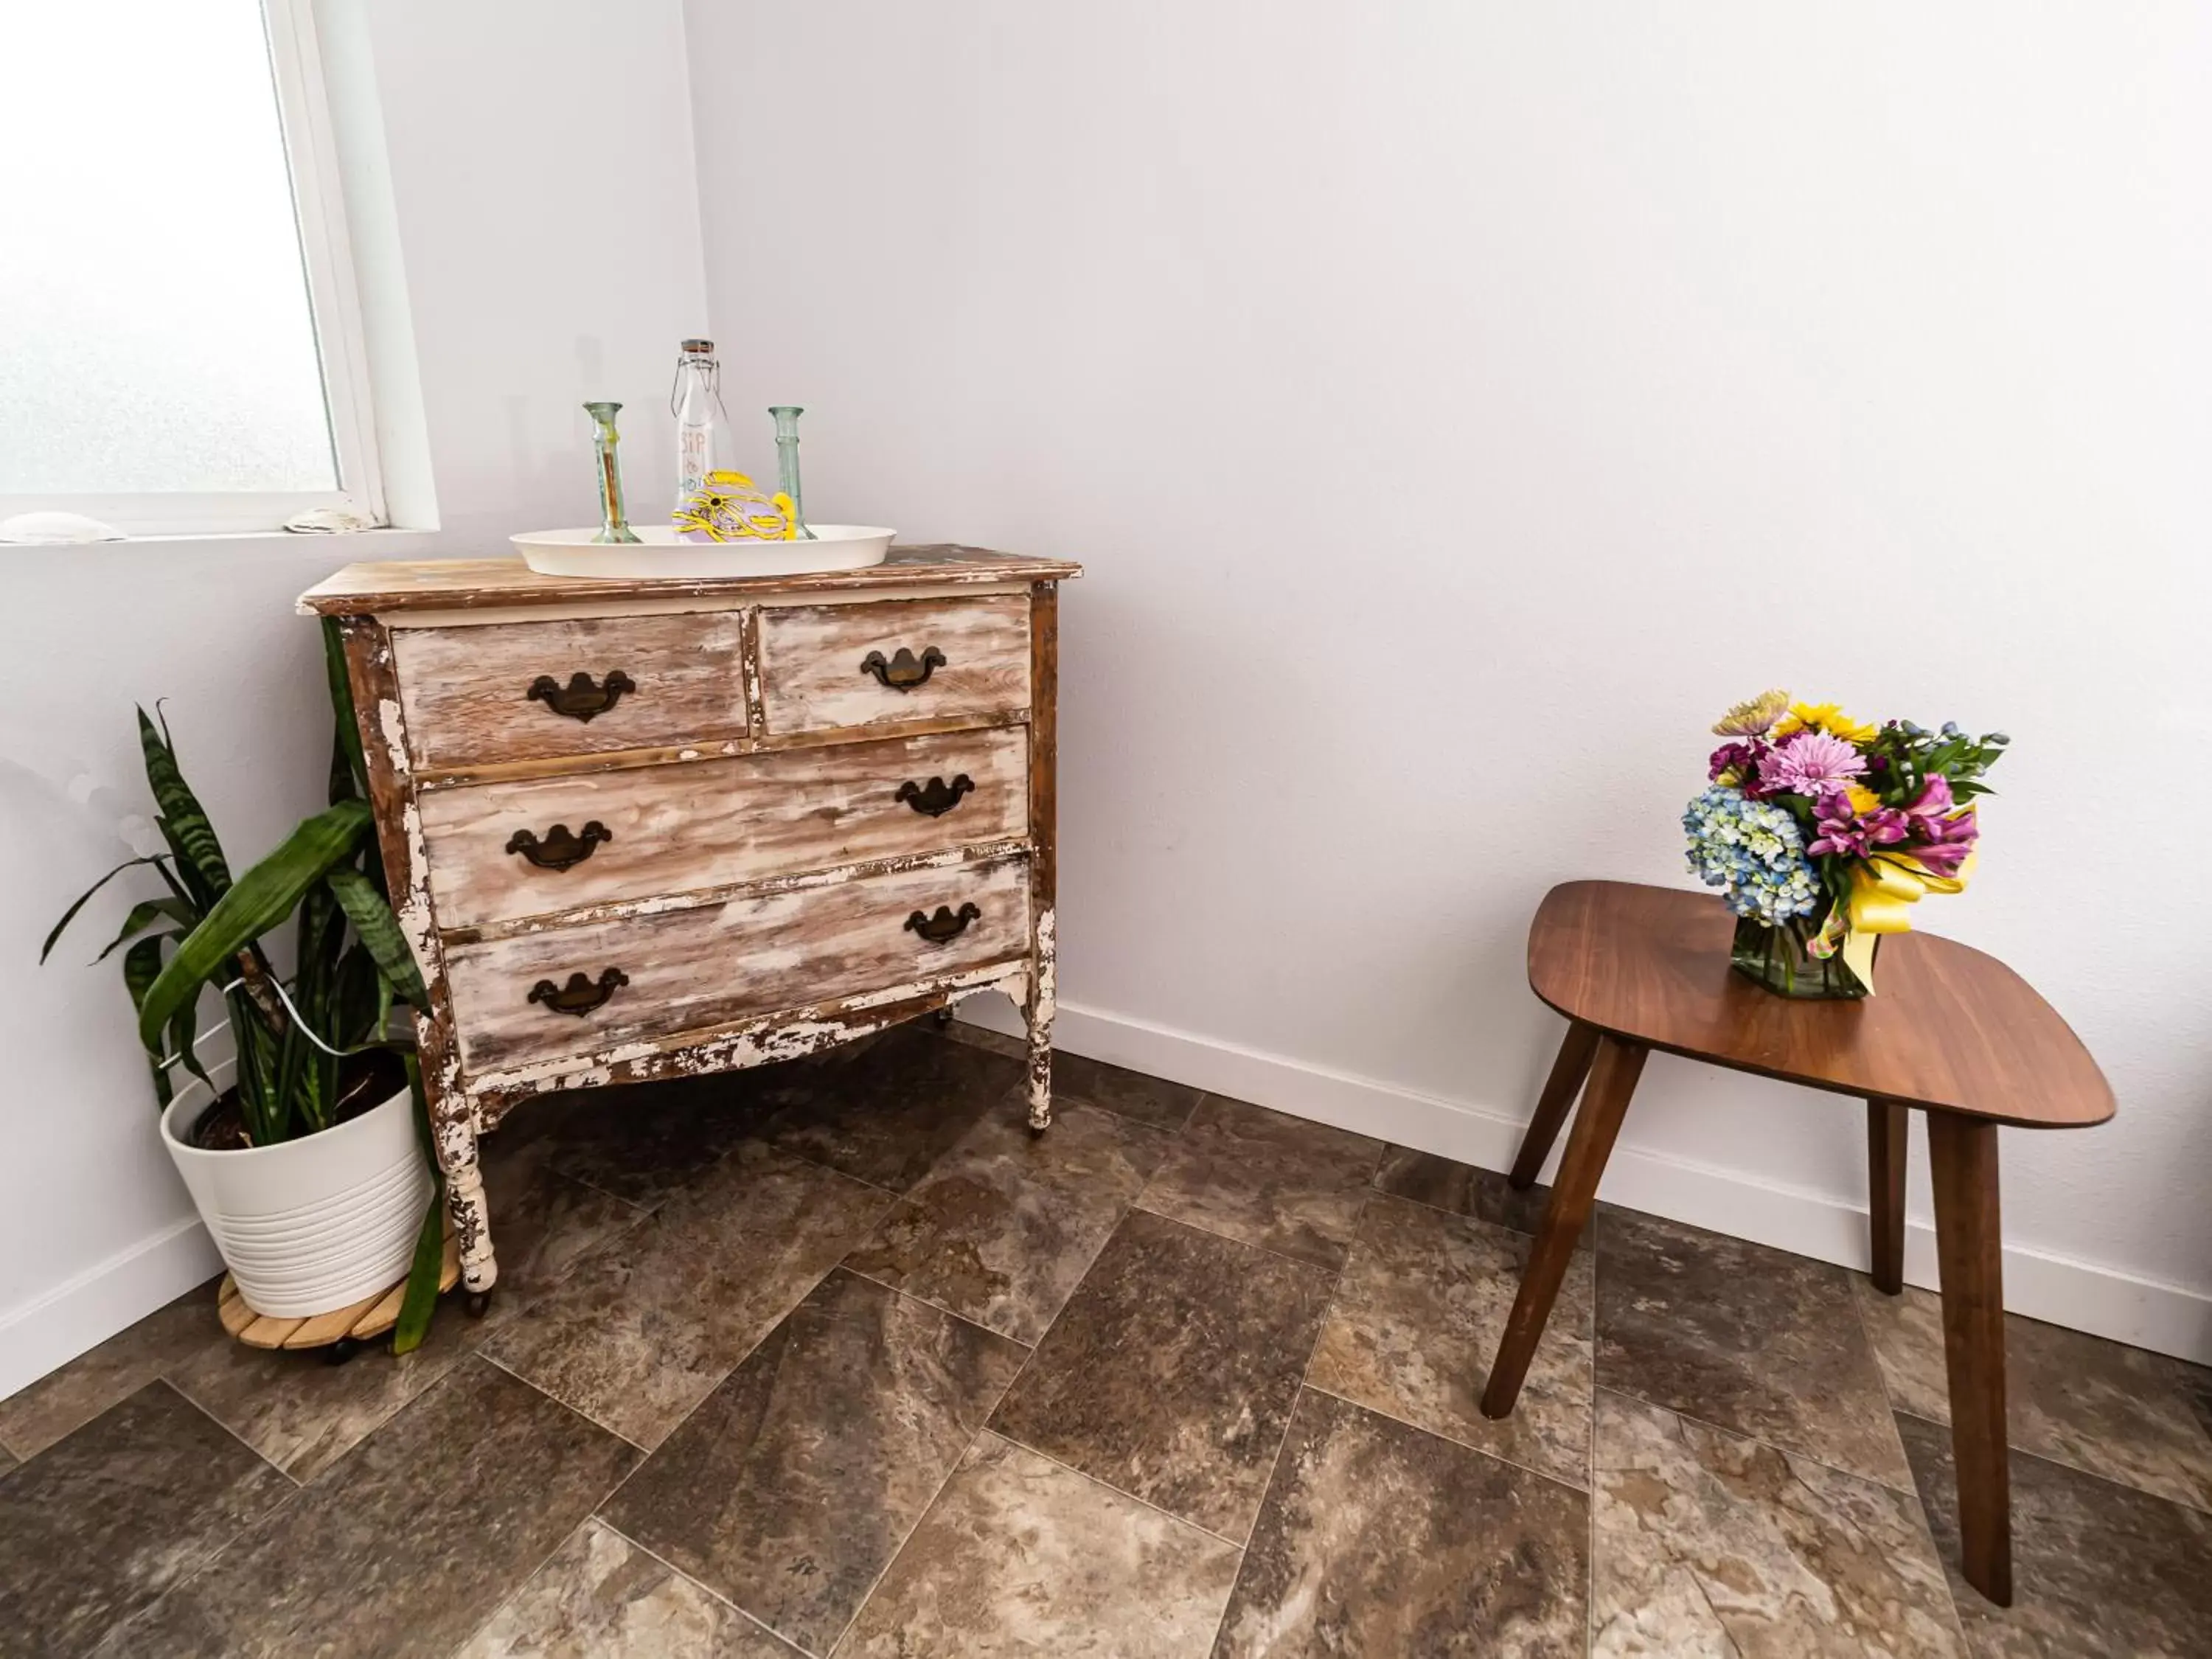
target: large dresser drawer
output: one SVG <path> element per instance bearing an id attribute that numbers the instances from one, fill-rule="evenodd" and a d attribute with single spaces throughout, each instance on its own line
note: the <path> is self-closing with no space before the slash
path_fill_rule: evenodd
<path id="1" fill-rule="evenodd" d="M 737 757 L 426 792 L 420 799 L 434 908 L 441 929 L 465 928 L 602 903 L 724 886 L 759 878 L 1026 836 L 1027 733 L 999 728 L 796 749 Z"/>
<path id="2" fill-rule="evenodd" d="M 882 875 L 812 888 L 450 947 L 445 955 L 447 984 L 464 1066 L 476 1076 L 572 1056 L 608 1056 L 611 1051 L 798 1006 L 831 1001 L 1014 959 L 1030 948 L 1029 865 L 1024 855 L 983 862 Z"/>
<path id="3" fill-rule="evenodd" d="M 393 629 L 392 638 L 411 757 L 417 768 L 442 769 L 690 744 L 747 735 L 743 644 L 744 614 L 735 611 L 539 622 L 502 625 Z"/>
<path id="4" fill-rule="evenodd" d="M 1026 594 L 976 598 L 763 608 L 758 626 L 765 730 L 771 735 L 888 723 L 1021 713 L 1030 705 L 1030 601 Z"/>

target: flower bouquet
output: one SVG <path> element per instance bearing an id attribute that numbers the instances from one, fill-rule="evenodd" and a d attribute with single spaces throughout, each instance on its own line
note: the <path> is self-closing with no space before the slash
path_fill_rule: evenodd
<path id="1" fill-rule="evenodd" d="M 1731 708 L 1712 730 L 1728 740 L 1711 756 L 1709 787 L 1689 804 L 1684 817 L 1690 869 L 1709 885 L 1723 889 L 1738 921 L 1731 960 L 1736 969 L 1781 995 L 1806 998 L 1858 998 L 1872 994 L 1875 954 L 1881 934 L 1910 931 L 1911 905 L 1926 894 L 1960 892 L 1972 867 L 1979 827 L 1973 798 L 1989 792 L 1980 780 L 2010 742 L 2002 732 L 1969 738 L 1953 722 L 1933 732 L 1905 720 L 1872 726 L 1842 715 L 1836 704 L 1791 703 L 1785 691 L 1771 690 Z"/>

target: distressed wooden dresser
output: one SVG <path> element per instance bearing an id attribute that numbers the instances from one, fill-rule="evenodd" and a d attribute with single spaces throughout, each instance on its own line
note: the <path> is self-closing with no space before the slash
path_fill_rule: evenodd
<path id="1" fill-rule="evenodd" d="M 479 1137 L 521 1100 L 547 1091 L 739 1067 L 813 1053 L 995 987 L 1013 998 L 1028 1022 L 1030 1125 L 1048 1123 L 1054 968 L 1056 583 L 1080 574 L 1077 565 L 951 546 L 897 548 L 875 568 L 788 577 L 677 582 L 541 577 L 514 559 L 351 565 L 301 597 L 302 611 L 337 619 L 363 739 L 388 885 L 430 990 L 417 1022 L 432 1117 L 472 1311 L 483 1311 L 497 1273 L 477 1150 Z"/>

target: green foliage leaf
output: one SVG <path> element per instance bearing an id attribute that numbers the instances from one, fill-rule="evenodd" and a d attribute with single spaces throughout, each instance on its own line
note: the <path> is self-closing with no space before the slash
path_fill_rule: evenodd
<path id="1" fill-rule="evenodd" d="M 386 900 L 365 875 L 353 869 L 330 872 L 328 884 L 361 941 L 399 996 L 418 1008 L 426 1006 L 427 994 L 412 951 Z"/>
<path id="2" fill-rule="evenodd" d="M 369 792 L 365 760 L 339 626 L 335 618 L 325 617 L 321 624 L 327 685 L 336 720 L 335 743 L 352 781 L 353 793 L 366 798 Z M 336 776 L 338 763 L 333 759 L 333 802 L 337 799 Z"/>
<path id="3" fill-rule="evenodd" d="M 433 1176 L 433 1194 L 418 1237 L 393 1335 L 393 1354 L 402 1355 L 421 1346 L 434 1314 L 442 1269 L 445 1198 L 444 1180 L 435 1158 L 427 1100 L 418 1058 L 411 1050 L 403 1056 L 410 1088 L 418 1140 Z"/>
<path id="4" fill-rule="evenodd" d="M 182 774 L 164 727 L 158 729 L 142 708 L 137 717 L 147 779 L 161 815 L 161 827 L 191 885 L 197 878 L 194 896 L 209 905 L 226 893 L 233 883 L 228 862 L 212 825 Z"/>
<path id="5" fill-rule="evenodd" d="M 161 865 L 165 854 L 154 854 L 125 860 L 105 873 L 72 902 L 45 939 L 40 952 L 40 961 L 43 965 L 59 939 L 88 901 L 115 877 L 130 869 L 148 865 Z"/>
<path id="6" fill-rule="evenodd" d="M 165 934 L 140 939 L 125 953 L 123 969 L 125 982 L 135 1008 L 143 1006 L 147 991 L 161 971 Z M 168 1070 L 157 1054 L 149 1056 L 158 1103 L 166 1109 L 172 1097 Z"/>
<path id="7" fill-rule="evenodd" d="M 372 827 L 372 813 L 365 802 L 352 799 L 332 806 L 299 824 L 282 844 L 232 884 L 184 940 L 147 992 L 138 1011 L 141 1043 L 151 1050 L 179 1004 L 198 994 L 199 987 L 261 934 L 291 913 L 308 890 L 352 855 Z"/>
<path id="8" fill-rule="evenodd" d="M 94 960 L 101 962 L 164 916 L 182 924 L 166 936 L 180 939 L 198 919 L 187 905 L 172 896 L 143 901 L 133 907 L 115 939 Z"/>

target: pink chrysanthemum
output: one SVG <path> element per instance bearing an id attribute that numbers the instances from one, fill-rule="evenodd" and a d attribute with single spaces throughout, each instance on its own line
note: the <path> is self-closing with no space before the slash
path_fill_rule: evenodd
<path id="1" fill-rule="evenodd" d="M 1818 731 L 1803 731 L 1778 745 L 1760 762 L 1760 783 L 1767 792 L 1797 793 L 1816 798 L 1826 793 L 1841 789 L 1867 769 L 1865 760 L 1856 747 L 1844 740 Z"/>

